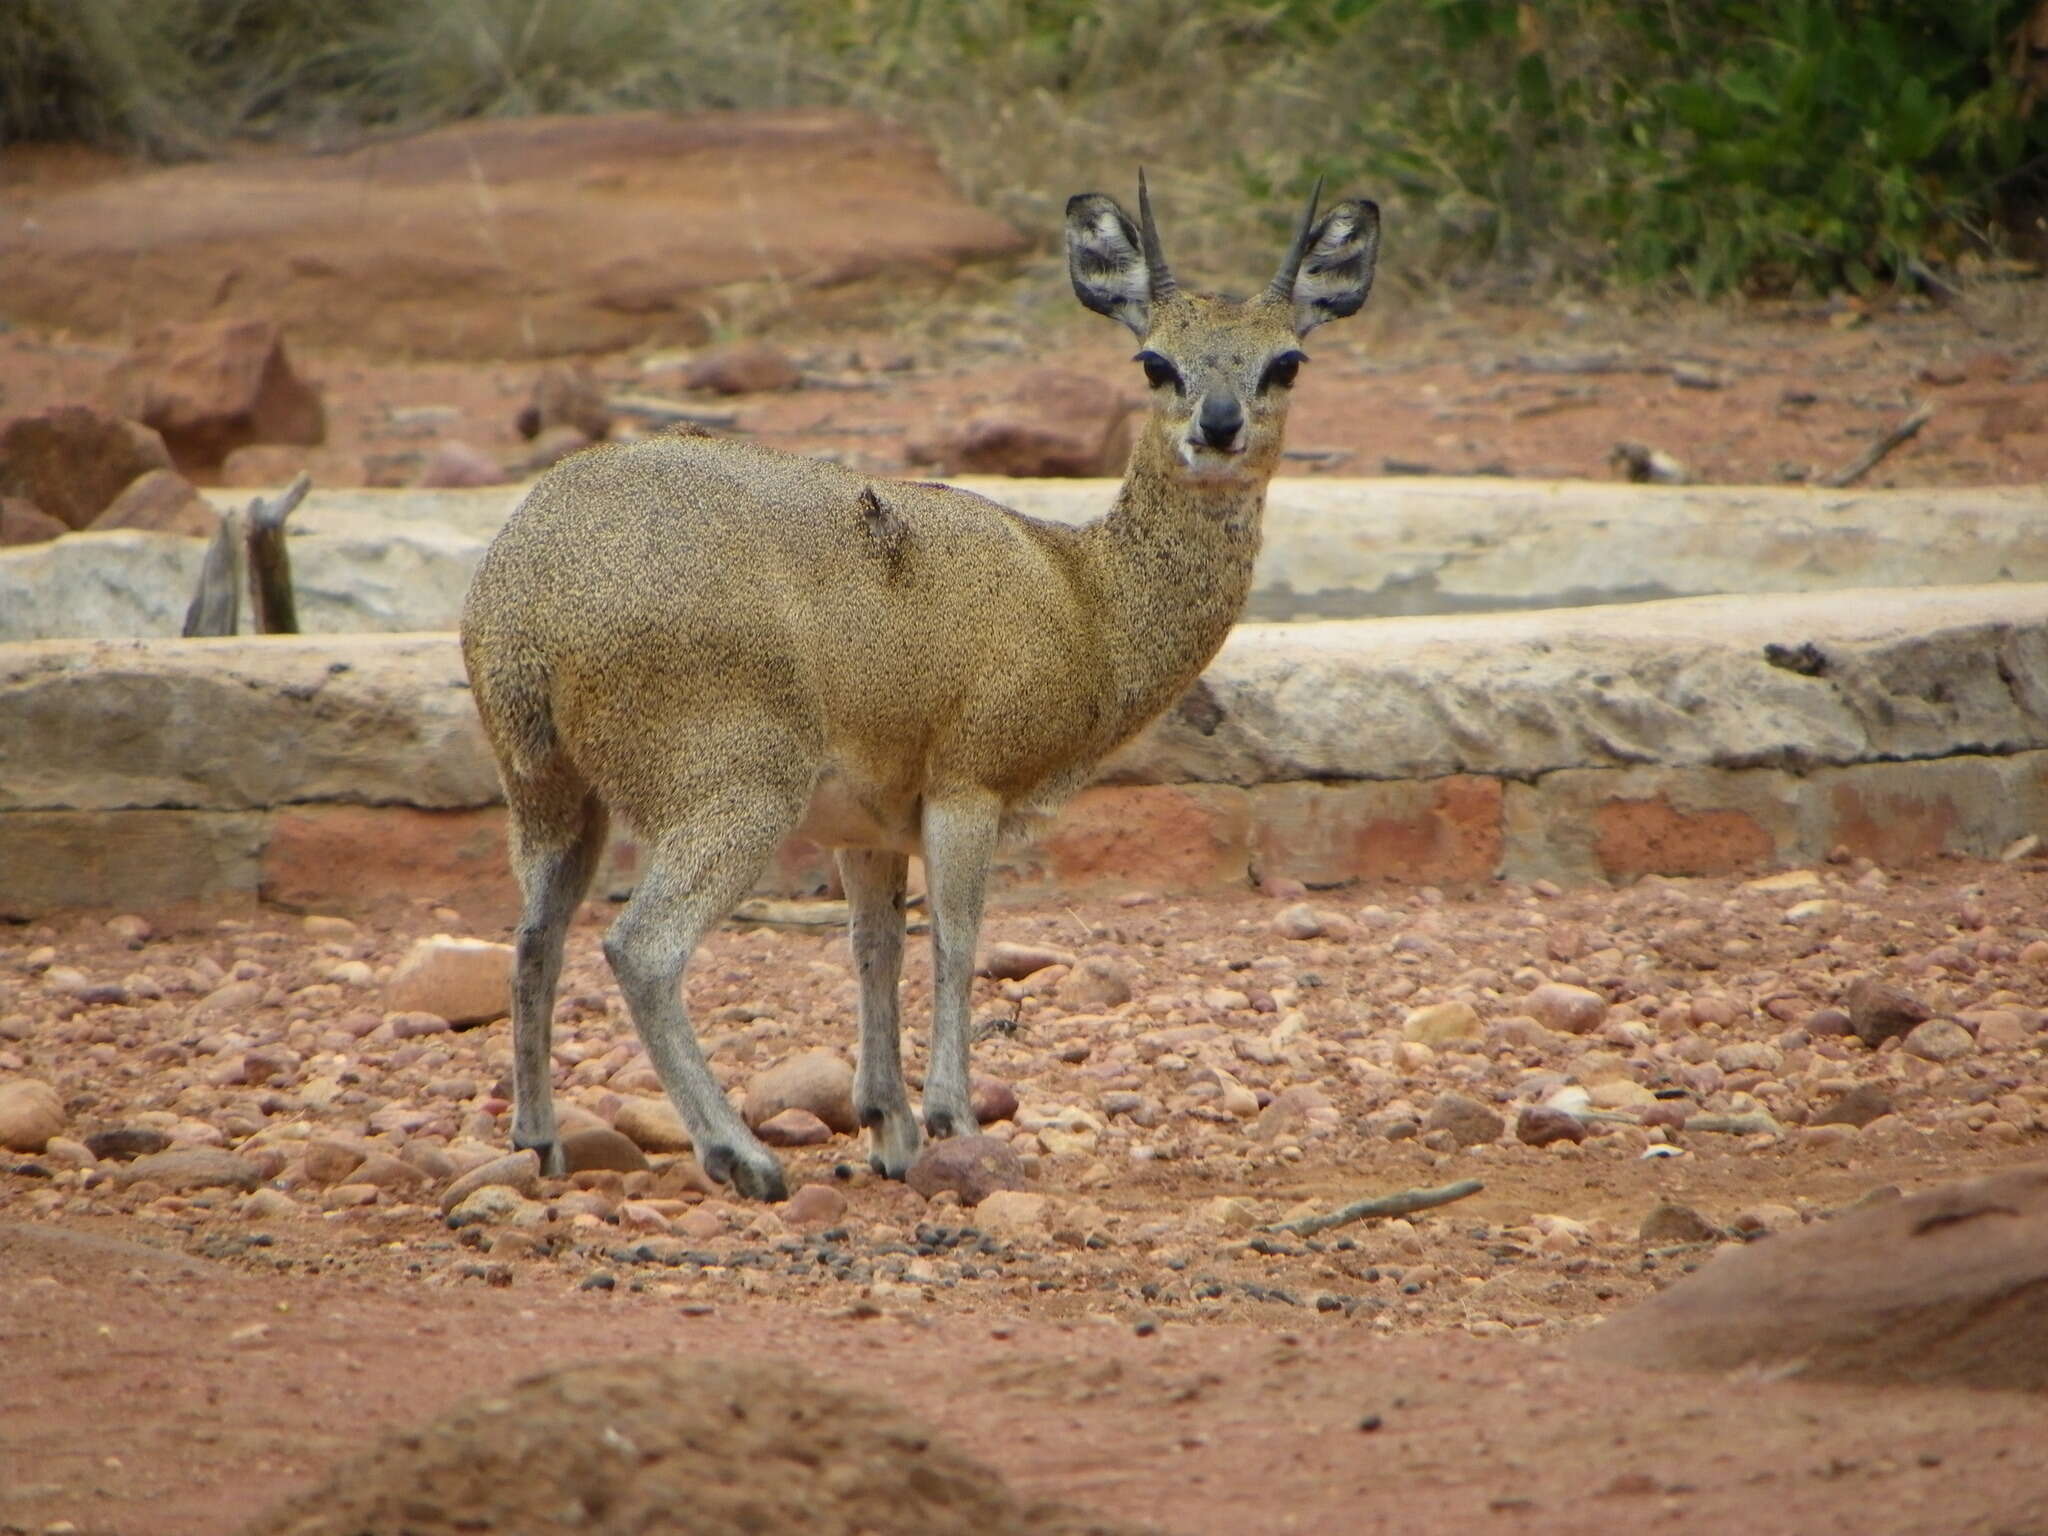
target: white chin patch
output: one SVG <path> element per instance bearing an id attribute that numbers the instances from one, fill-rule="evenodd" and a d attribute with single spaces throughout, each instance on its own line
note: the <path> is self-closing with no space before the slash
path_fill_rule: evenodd
<path id="1" fill-rule="evenodd" d="M 1177 451 L 1191 477 L 1205 479 L 1225 479 L 1237 477 L 1242 473 L 1243 455 L 1199 447 L 1183 438 Z"/>

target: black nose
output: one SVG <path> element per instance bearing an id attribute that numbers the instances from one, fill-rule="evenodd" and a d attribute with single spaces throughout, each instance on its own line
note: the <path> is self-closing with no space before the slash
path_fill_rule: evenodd
<path id="1" fill-rule="evenodd" d="M 1203 398 L 1197 422 L 1200 439 L 1211 447 L 1227 448 L 1232 446 L 1243 427 L 1244 419 L 1242 409 L 1234 397 L 1209 395 Z"/>

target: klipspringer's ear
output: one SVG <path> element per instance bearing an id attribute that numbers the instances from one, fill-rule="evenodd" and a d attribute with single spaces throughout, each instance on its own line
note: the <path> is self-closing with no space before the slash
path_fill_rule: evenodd
<path id="1" fill-rule="evenodd" d="M 1367 199 L 1350 199 L 1335 206 L 1304 236 L 1299 262 L 1284 298 L 1292 304 L 1295 331 L 1302 336 L 1324 322 L 1353 314 L 1364 305 L 1373 283 L 1380 235 L 1380 218 L 1377 204 Z"/>
<path id="2" fill-rule="evenodd" d="M 1070 277 L 1077 297 L 1088 308 L 1122 322 L 1141 340 L 1148 332 L 1152 284 L 1138 229 L 1112 197 L 1097 192 L 1072 196 L 1066 206 L 1066 239 Z"/>

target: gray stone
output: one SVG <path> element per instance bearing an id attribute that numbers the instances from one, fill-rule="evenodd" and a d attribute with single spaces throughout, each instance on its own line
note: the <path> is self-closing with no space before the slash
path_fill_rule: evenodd
<path id="1" fill-rule="evenodd" d="M 1874 1047 L 1889 1038 L 1906 1035 L 1916 1026 L 1930 1017 L 1931 1011 L 1924 1002 L 1903 990 L 1864 976 L 1851 983 L 1845 999 L 1851 1029 L 1865 1044 Z"/>
<path id="2" fill-rule="evenodd" d="M 1491 1107 L 1462 1094 L 1444 1093 L 1438 1095 L 1423 1123 L 1424 1134 L 1435 1131 L 1445 1131 L 1459 1146 L 1469 1146 L 1496 1141 L 1507 1126 L 1504 1117 Z"/>
<path id="3" fill-rule="evenodd" d="M 1895 1107 L 1891 1096 L 1876 1084 L 1864 1083 L 1851 1088 L 1812 1116 L 1808 1123 L 1812 1125 L 1844 1124 L 1860 1128 L 1885 1115 L 1893 1113 Z"/>
<path id="4" fill-rule="evenodd" d="M 545 1221 L 547 1207 L 502 1183 L 490 1183 L 474 1189 L 453 1205 L 443 1207 L 448 1227 L 459 1229 L 470 1226 L 536 1226 Z"/>
<path id="5" fill-rule="evenodd" d="M 1932 1062 L 1949 1062 L 1974 1053 L 1977 1049 L 1975 1040 L 1967 1029 L 1952 1019 L 1929 1019 L 1914 1027 L 1904 1038 L 1902 1047 L 1907 1053 Z"/>
<path id="6" fill-rule="evenodd" d="M 95 1158 L 103 1161 L 126 1162 L 136 1158 L 165 1150 L 170 1144 L 170 1137 L 163 1131 L 148 1127 L 133 1126 L 113 1128 L 88 1134 L 83 1142 Z"/>
<path id="7" fill-rule="evenodd" d="M 1666 1201 L 1658 1204 L 1645 1216 L 1639 1227 L 1639 1238 L 1647 1243 L 1670 1244 L 1696 1243 L 1712 1241 L 1722 1236 L 1721 1230 L 1697 1210 L 1682 1204 Z"/>

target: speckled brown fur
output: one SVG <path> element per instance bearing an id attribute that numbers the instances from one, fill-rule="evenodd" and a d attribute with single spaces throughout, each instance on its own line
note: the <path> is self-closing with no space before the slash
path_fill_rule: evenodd
<path id="1" fill-rule="evenodd" d="M 1165 268 L 1141 188 L 1142 232 L 1105 196 L 1069 203 L 1070 271 L 1083 302 L 1130 325 L 1159 381 L 1125 481 L 1107 517 L 1080 529 L 1038 521 L 945 486 L 874 481 L 841 467 L 729 439 L 662 437 L 575 454 L 536 484 L 485 555 L 464 607 L 462 648 L 513 815 L 512 856 L 525 896 L 515 974 L 516 1141 L 559 1165 L 549 1087 L 548 1025 L 564 933 L 616 813 L 647 850 L 645 874 L 605 947 L 651 1059 L 711 1173 L 756 1198 L 780 1198 L 781 1167 L 738 1121 L 705 1065 L 680 1003 L 679 980 L 695 944 L 751 886 L 780 840 L 797 830 L 841 851 L 863 993 L 855 1097 L 880 1169 L 900 1177 L 921 1141 L 900 1070 L 896 1002 L 907 857 L 925 857 L 934 916 L 935 1026 L 923 1108 L 932 1134 L 968 1133 L 967 1004 L 987 866 L 999 839 L 1019 834 L 1082 785 L 1102 758 L 1170 704 L 1209 662 L 1239 614 L 1250 584 L 1266 484 L 1278 459 L 1296 340 L 1317 322 L 1357 309 L 1369 285 L 1378 221 L 1370 203 L 1346 202 L 1304 229 L 1275 283 L 1248 302 L 1182 292 Z"/>

